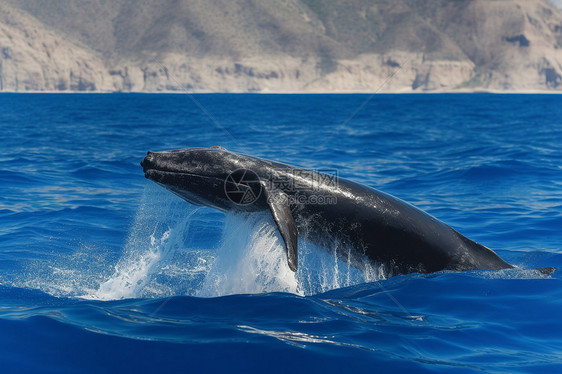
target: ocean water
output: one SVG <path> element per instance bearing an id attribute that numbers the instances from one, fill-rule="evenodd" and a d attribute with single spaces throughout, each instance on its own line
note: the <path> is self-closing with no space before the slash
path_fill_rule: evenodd
<path id="1" fill-rule="evenodd" d="M 350 372 L 355 371 L 384 372 L 525 373 L 562 372 L 562 270 L 547 277 L 532 269 L 542 266 L 562 267 L 562 103 L 559 95 L 296 95 L 0 94 L 0 372 L 5 373 L 40 372 Z M 474 240 L 490 247 L 517 269 L 498 271 L 446 272 L 389 277 L 381 271 L 358 271 L 311 244 L 302 243 L 298 273 L 288 270 L 279 237 L 267 213 L 246 217 L 228 216 L 208 208 L 196 208 L 144 178 L 139 163 L 148 151 L 214 145 L 307 168 L 336 170 L 339 176 L 377 188 L 417 205 Z"/>

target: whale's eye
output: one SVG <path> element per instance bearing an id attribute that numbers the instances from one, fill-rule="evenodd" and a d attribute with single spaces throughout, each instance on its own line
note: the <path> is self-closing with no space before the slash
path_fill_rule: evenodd
<path id="1" fill-rule="evenodd" d="M 225 148 L 221 146 L 214 146 L 210 147 L 211 150 L 215 150 L 226 151 L 226 148 Z"/>

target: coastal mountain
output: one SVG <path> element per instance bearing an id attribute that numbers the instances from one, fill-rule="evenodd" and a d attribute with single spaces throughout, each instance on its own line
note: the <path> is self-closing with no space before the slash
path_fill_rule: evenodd
<path id="1" fill-rule="evenodd" d="M 562 92 L 562 12 L 546 0 L 333 0 L 142 0 L 0 0 L 0 91 L 130 91 L 149 92 L 172 91 L 207 92 L 390 92 L 489 91 L 543 91 Z"/>

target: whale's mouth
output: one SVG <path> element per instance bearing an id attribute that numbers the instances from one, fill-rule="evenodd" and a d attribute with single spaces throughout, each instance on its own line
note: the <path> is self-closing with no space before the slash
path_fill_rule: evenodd
<path id="1" fill-rule="evenodd" d="M 155 163 L 155 158 L 154 153 L 149 151 L 145 157 L 140 163 L 141 167 L 142 167 L 146 177 L 148 178 L 148 173 L 151 171 L 158 171 L 158 167 L 157 169 Z"/>
<path id="2" fill-rule="evenodd" d="M 140 164 L 143 169 L 144 174 L 146 179 L 150 179 L 157 182 L 161 181 L 165 176 L 171 176 L 175 174 L 181 174 L 176 171 L 166 167 L 157 162 L 156 156 L 154 152 L 149 151 L 146 157 L 142 160 Z"/>
<path id="3" fill-rule="evenodd" d="M 156 164 L 154 155 L 150 151 L 147 156 L 143 160 L 140 164 L 143 168 L 144 176 L 146 178 L 163 185 L 169 185 L 173 180 L 177 180 L 179 178 L 185 178 L 210 179 L 219 179 L 215 177 L 211 177 L 203 175 L 196 173 L 192 173 L 184 171 L 179 171 L 164 167 L 160 165 Z"/>
<path id="4" fill-rule="evenodd" d="M 144 174 L 145 178 L 149 179 L 158 183 L 164 184 L 168 184 L 167 179 L 180 177 L 196 177 L 203 178 L 205 177 L 194 173 L 180 172 L 165 170 L 154 168 L 148 168 L 144 170 Z"/>
<path id="5" fill-rule="evenodd" d="M 166 161 L 162 162 L 157 159 L 158 153 L 149 151 L 144 159 L 140 163 L 146 178 L 161 183 L 166 183 L 163 181 L 176 177 L 191 177 L 211 179 L 220 179 L 215 176 L 211 176 L 200 173 L 183 170 L 179 169 L 173 162 Z"/>
<path id="6" fill-rule="evenodd" d="M 166 172 L 155 169 L 146 169 L 145 171 L 144 169 L 144 174 L 145 178 L 158 182 L 163 177 Z"/>
<path id="7" fill-rule="evenodd" d="M 195 174 L 171 171 L 155 169 L 156 168 L 146 168 L 144 164 L 143 166 L 145 178 L 146 178 L 156 183 L 162 187 L 170 191 L 184 200 L 196 206 L 210 206 L 208 202 L 196 192 L 197 190 L 192 191 L 191 184 L 194 181 L 193 185 L 197 186 L 197 181 L 195 179 L 210 178 Z M 222 208 L 215 207 L 220 210 Z"/>

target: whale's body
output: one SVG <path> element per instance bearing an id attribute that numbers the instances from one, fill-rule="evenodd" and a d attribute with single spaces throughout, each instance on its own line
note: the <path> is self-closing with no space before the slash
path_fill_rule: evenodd
<path id="1" fill-rule="evenodd" d="M 262 159 L 230 152 L 220 147 L 205 148 L 188 148 L 175 151 L 149 152 L 141 164 L 146 177 L 158 183 L 192 204 L 208 206 L 225 211 L 242 212 L 270 211 L 283 239 L 290 268 L 295 272 L 298 265 L 298 235 L 327 248 L 335 241 L 353 250 L 341 258 L 360 268 L 368 261 L 384 265 L 392 275 L 416 272 L 425 273 L 447 270 L 459 271 L 481 269 L 499 270 L 513 267 L 488 248 L 465 237 L 444 223 L 412 205 L 383 192 L 337 177 Z"/>

